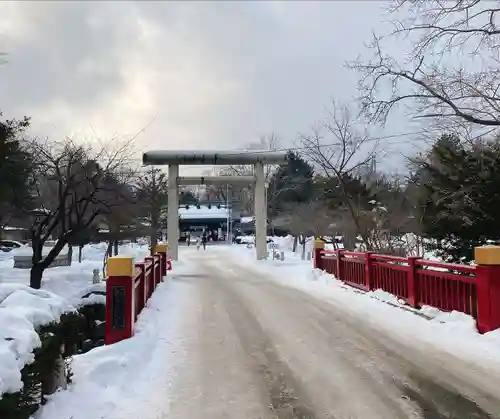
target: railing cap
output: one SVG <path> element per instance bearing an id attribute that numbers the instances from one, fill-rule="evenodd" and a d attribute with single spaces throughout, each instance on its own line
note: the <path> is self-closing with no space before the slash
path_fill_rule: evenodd
<path id="1" fill-rule="evenodd" d="M 315 239 L 314 246 L 315 249 L 324 249 L 325 243 L 323 240 L 319 239 Z"/>
<path id="2" fill-rule="evenodd" d="M 475 247 L 475 261 L 477 265 L 500 265 L 500 246 L 488 245 L 489 246 Z"/>
<path id="3" fill-rule="evenodd" d="M 107 273 L 109 277 L 118 276 L 126 276 L 131 277 L 135 276 L 134 258 L 129 256 L 113 256 L 108 259 L 107 266 Z"/>
<path id="4" fill-rule="evenodd" d="M 160 253 L 167 253 L 168 249 L 168 244 L 157 244 L 155 247 L 155 252 Z"/>

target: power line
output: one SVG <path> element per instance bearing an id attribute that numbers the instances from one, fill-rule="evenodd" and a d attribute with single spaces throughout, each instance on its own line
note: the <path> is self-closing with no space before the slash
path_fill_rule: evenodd
<path id="1" fill-rule="evenodd" d="M 338 142 L 324 143 L 319 143 L 311 146 L 293 147 L 284 147 L 275 149 L 263 150 L 254 150 L 250 149 L 244 150 L 235 150 L 233 154 L 229 151 L 225 156 L 237 156 L 246 155 L 247 153 L 262 154 L 275 151 L 301 151 L 313 148 L 318 149 L 329 147 L 341 146 L 344 143 L 336 141 Z M 405 137 L 413 135 L 424 134 L 436 131 L 443 133 L 443 130 L 439 128 L 435 128 L 424 131 L 422 130 L 418 131 L 387 135 L 368 138 L 363 141 L 363 143 L 369 143 L 384 140 L 389 140 L 393 139 L 394 141 L 383 143 L 387 145 L 399 144 L 409 141 L 405 139 L 401 141 L 401 137 Z M 127 158 L 122 160 L 125 162 L 142 162 L 142 158 Z M 479 138 L 492 132 L 495 128 L 485 133 L 484 132 L 469 139 L 472 140 Z M 163 165 L 149 165 L 140 167 L 144 169 L 147 167 L 161 166 Z M 186 150 L 186 152 L 196 152 L 196 150 Z M 208 164 L 204 166 L 213 166 Z"/>
<path id="2" fill-rule="evenodd" d="M 303 146 L 301 147 L 294 146 L 290 147 L 284 147 L 275 149 L 263 150 L 254 150 L 250 149 L 242 150 L 235 150 L 233 154 L 230 152 L 224 155 L 231 156 L 239 156 L 244 155 L 248 153 L 258 154 L 262 154 L 275 151 L 299 151 L 306 150 L 311 148 L 311 146 Z M 397 140 L 398 138 L 413 135 L 421 134 L 425 134 L 427 131 L 419 131 L 409 132 L 368 138 L 363 141 L 364 143 L 368 143 L 377 141 L 394 139 L 398 141 L 393 141 L 386 144 L 396 144 L 404 142 L 408 140 Z M 339 146 L 344 143 L 338 141 L 336 142 L 326 143 L 320 144 L 319 143 L 317 147 L 321 148 Z M 138 161 L 142 162 L 142 158 L 128 158 L 123 161 L 138 162 Z M 196 150 L 186 150 L 186 152 L 196 152 Z M 442 130 L 435 129 L 441 132 Z"/>

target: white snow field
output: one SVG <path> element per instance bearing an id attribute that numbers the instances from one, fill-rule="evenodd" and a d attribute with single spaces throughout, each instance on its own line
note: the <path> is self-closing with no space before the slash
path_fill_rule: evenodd
<path id="1" fill-rule="evenodd" d="M 427 310 L 428 319 L 401 308 L 393 297 L 380 291 L 360 293 L 325 274 L 311 269 L 311 263 L 288 251 L 289 241 L 284 240 L 277 245 L 286 252 L 285 261 L 254 261 L 255 250 L 242 245 L 212 245 L 205 251 L 185 247 L 180 249 L 180 262 L 174 264 L 173 272 L 157 290 L 139 318 L 134 336 L 128 340 L 73 357 L 74 382 L 67 390 L 56 393 L 38 413 L 36 419 L 240 419 L 309 419 L 336 418 L 379 419 L 470 419 L 500 419 L 500 333 L 480 335 L 475 331 L 473 320 L 465 315 Z"/>

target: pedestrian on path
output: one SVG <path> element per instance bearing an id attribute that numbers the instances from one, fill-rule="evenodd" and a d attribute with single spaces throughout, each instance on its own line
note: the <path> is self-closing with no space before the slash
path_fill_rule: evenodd
<path id="1" fill-rule="evenodd" d="M 202 236 L 202 241 L 203 249 L 206 250 L 207 236 L 206 231 L 203 231 Z"/>

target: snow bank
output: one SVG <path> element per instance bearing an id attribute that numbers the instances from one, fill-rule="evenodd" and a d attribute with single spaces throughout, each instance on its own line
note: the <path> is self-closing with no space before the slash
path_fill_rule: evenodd
<path id="1" fill-rule="evenodd" d="M 367 293 L 351 288 L 331 275 L 321 271 L 312 269 L 311 261 L 303 261 L 293 253 L 287 254 L 284 261 L 255 261 L 254 251 L 238 246 L 227 246 L 220 250 L 228 253 L 238 262 L 258 271 L 272 280 L 301 290 L 333 304 L 364 322 L 368 323 L 407 344 L 421 347 L 422 350 L 429 351 L 436 349 L 447 352 L 482 367 L 487 363 L 493 368 L 500 369 L 500 330 L 481 335 L 477 331 L 475 319 L 463 313 L 457 312 L 446 313 L 431 307 L 425 307 L 417 312 L 422 315 L 416 315 L 410 308 L 402 309 L 403 303 L 394 296 L 381 290 L 377 290 Z"/>
<path id="2" fill-rule="evenodd" d="M 28 363 L 33 361 L 33 350 L 41 345 L 40 339 L 34 328 L 56 321 L 59 321 L 61 314 L 75 310 L 64 299 L 50 292 L 42 290 L 35 290 L 25 285 L 19 284 L 0 284 L 0 394 L 18 391 L 22 386 L 20 370 Z"/>
<path id="3" fill-rule="evenodd" d="M 40 346 L 40 338 L 34 329 L 60 319 L 61 314 L 72 311 L 77 307 L 82 305 L 105 302 L 105 296 L 93 294 L 84 299 L 82 297 L 94 291 L 105 292 L 105 284 L 92 284 L 93 269 L 101 270 L 106 247 L 105 243 L 84 247 L 82 263 L 78 263 L 78 251 L 73 252 L 73 265 L 69 267 L 60 267 L 50 268 L 45 271 L 41 290 L 35 290 L 29 287 L 29 270 L 13 269 L 13 257 L 17 254 L 31 252 L 31 248 L 20 248 L 4 254 L 0 262 L 0 395 L 6 392 L 15 392 L 22 387 L 20 370 L 28 363 L 33 362 L 33 350 Z M 149 254 L 147 246 L 132 245 L 120 246 L 120 254 L 133 256 L 137 261 Z"/>
<path id="4" fill-rule="evenodd" d="M 85 354 L 75 356 L 73 364 L 73 383 L 67 391 L 61 391 L 49 397 L 49 401 L 36 415 L 36 419 L 55 419 L 64 418 L 81 419 L 98 418 L 115 419 L 168 417 L 170 402 L 171 390 L 175 376 L 174 367 L 184 360 L 183 331 L 187 329 L 188 314 L 197 315 L 190 293 L 189 283 L 166 281 L 159 286 L 140 315 L 136 327 L 135 335 L 131 338 L 113 345 L 96 348 Z M 173 276 L 181 274 L 184 268 L 179 262 L 174 262 Z"/>

